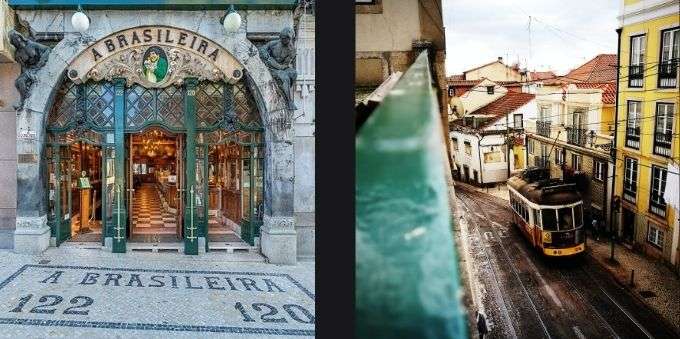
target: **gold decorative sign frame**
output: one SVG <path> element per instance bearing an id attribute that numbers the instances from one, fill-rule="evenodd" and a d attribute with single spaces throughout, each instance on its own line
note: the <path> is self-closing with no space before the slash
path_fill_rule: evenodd
<path id="1" fill-rule="evenodd" d="M 83 83 L 89 80 L 99 81 L 104 80 L 110 81 L 114 78 L 125 78 L 127 87 L 135 83 L 148 88 L 160 88 L 172 85 L 181 85 L 186 77 L 192 77 L 201 80 L 218 81 L 222 80 L 234 84 L 243 77 L 243 66 L 227 51 L 217 44 L 192 32 L 176 28 L 161 26 L 142 26 L 118 32 L 105 37 L 83 51 L 73 62 L 67 72 L 67 76 L 76 83 Z M 157 80 L 156 76 L 148 74 L 155 70 L 159 61 L 163 70 Z"/>

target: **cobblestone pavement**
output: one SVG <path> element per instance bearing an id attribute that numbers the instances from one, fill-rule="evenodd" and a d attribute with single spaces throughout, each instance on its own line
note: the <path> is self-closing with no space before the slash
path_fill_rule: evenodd
<path id="1" fill-rule="evenodd" d="M 589 238 L 588 247 L 588 252 L 622 284 L 627 286 L 641 300 L 661 315 L 680 332 L 680 278 L 667 267 L 656 261 L 633 252 L 620 245 L 615 245 L 615 259 L 619 265 L 610 265 L 607 260 L 610 256 L 610 243 L 603 241 L 595 241 Z M 629 286 L 631 270 L 635 270 L 633 287 Z"/>
<path id="2" fill-rule="evenodd" d="M 464 299 L 468 308 L 468 317 L 474 320 L 474 311 L 479 310 L 486 314 L 490 329 L 489 338 L 678 338 L 677 334 L 652 311 L 620 285 L 602 267 L 589 256 L 559 259 L 545 258 L 535 251 L 518 230 L 510 224 L 512 214 L 507 201 L 481 192 L 465 184 L 455 183 L 456 217 L 455 235 L 459 250 L 466 291 Z M 476 326 L 471 322 L 470 337 L 477 337 Z"/>
<path id="3" fill-rule="evenodd" d="M 41 255 L 22 255 L 0 250 L 0 338 L 42 338 L 49 337 L 76 338 L 167 338 L 172 337 L 199 338 L 286 338 L 315 336 L 314 262 L 302 262 L 295 266 L 279 266 L 260 262 L 250 254 L 209 253 L 201 256 L 191 256 L 169 253 L 136 253 L 114 254 L 103 251 L 61 247 L 49 249 Z"/>

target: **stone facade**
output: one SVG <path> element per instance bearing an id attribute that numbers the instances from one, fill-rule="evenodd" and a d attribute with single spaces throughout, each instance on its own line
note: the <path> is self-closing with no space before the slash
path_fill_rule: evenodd
<path id="1" fill-rule="evenodd" d="M 220 22 L 225 11 L 156 11 L 94 10 L 86 12 L 91 22 L 89 30 L 83 35 L 74 33 L 69 20 L 72 11 L 48 10 L 18 10 L 19 22 L 28 23 L 34 32 L 64 34 L 63 38 L 53 47 L 46 65 L 39 72 L 37 81 L 21 112 L 11 111 L 11 103 L 0 105 L 4 128 L 15 127 L 2 135 L 9 138 L 3 145 L 17 145 L 6 149 L 0 148 L 0 178 L 11 178 L 3 187 L 17 187 L 16 196 L 3 195 L 9 201 L 0 200 L 0 246 L 10 247 L 13 241 L 15 251 L 36 253 L 47 247 L 49 232 L 46 221 L 44 166 L 42 162 L 16 162 L 16 153 L 42 155 L 45 142 L 44 122 L 64 73 L 79 57 L 86 48 L 113 33 L 140 26 L 167 26 L 192 32 L 211 41 L 235 58 L 248 75 L 265 127 L 264 224 L 261 229 L 261 249 L 271 263 L 295 264 L 298 256 L 313 257 L 314 239 L 314 95 L 313 69 L 301 71 L 301 54 L 307 56 L 303 65 L 313 64 L 314 49 L 313 16 L 303 20 L 306 31 L 298 33 L 304 42 L 296 42 L 298 53 L 298 72 L 305 75 L 299 79 L 295 89 L 298 110 L 291 112 L 285 109 L 285 102 L 266 66 L 260 58 L 250 36 L 275 36 L 282 28 L 294 26 L 293 11 L 279 10 L 251 10 L 239 11 L 244 21 L 237 33 L 226 33 Z M 0 64 L 3 99 L 16 96 L 11 85 L 18 74 L 15 64 Z M 37 131 L 34 138 L 20 138 L 15 135 L 30 135 L 25 131 Z M 295 121 L 277 126 L 276 121 Z M 16 224 L 13 218 L 16 205 Z"/>

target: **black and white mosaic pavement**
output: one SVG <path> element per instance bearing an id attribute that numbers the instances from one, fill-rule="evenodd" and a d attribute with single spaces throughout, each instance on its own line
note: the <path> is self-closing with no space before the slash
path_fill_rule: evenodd
<path id="1" fill-rule="evenodd" d="M 219 262 L 220 257 L 195 259 L 178 256 L 127 254 L 121 256 L 98 252 L 84 260 L 69 260 L 63 249 L 51 249 L 39 258 L 0 252 L 0 262 L 4 263 L 0 280 L 0 336 L 6 335 L 16 337 L 74 336 L 101 337 L 164 337 L 171 336 L 194 337 L 295 337 L 314 336 L 315 310 L 314 306 L 313 265 L 304 263 L 293 267 L 282 267 L 269 264 L 249 262 Z"/>

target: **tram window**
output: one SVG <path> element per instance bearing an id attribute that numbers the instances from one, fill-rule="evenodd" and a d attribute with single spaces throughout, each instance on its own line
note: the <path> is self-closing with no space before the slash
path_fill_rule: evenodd
<path id="1" fill-rule="evenodd" d="M 559 224 L 559 230 L 569 230 L 574 228 L 572 210 L 572 208 L 561 208 L 558 210 Z"/>
<path id="2" fill-rule="evenodd" d="M 534 221 L 533 221 L 536 226 L 540 227 L 540 210 L 536 209 L 535 211 L 534 209 Z"/>
<path id="3" fill-rule="evenodd" d="M 582 226 L 583 222 L 582 217 L 582 205 L 578 205 L 574 207 L 574 218 L 576 226 L 577 227 L 578 227 Z"/>
<path id="4" fill-rule="evenodd" d="M 542 226 L 544 230 L 553 231 L 557 230 L 557 225 L 556 214 L 554 209 L 544 209 L 541 211 L 542 219 Z"/>

